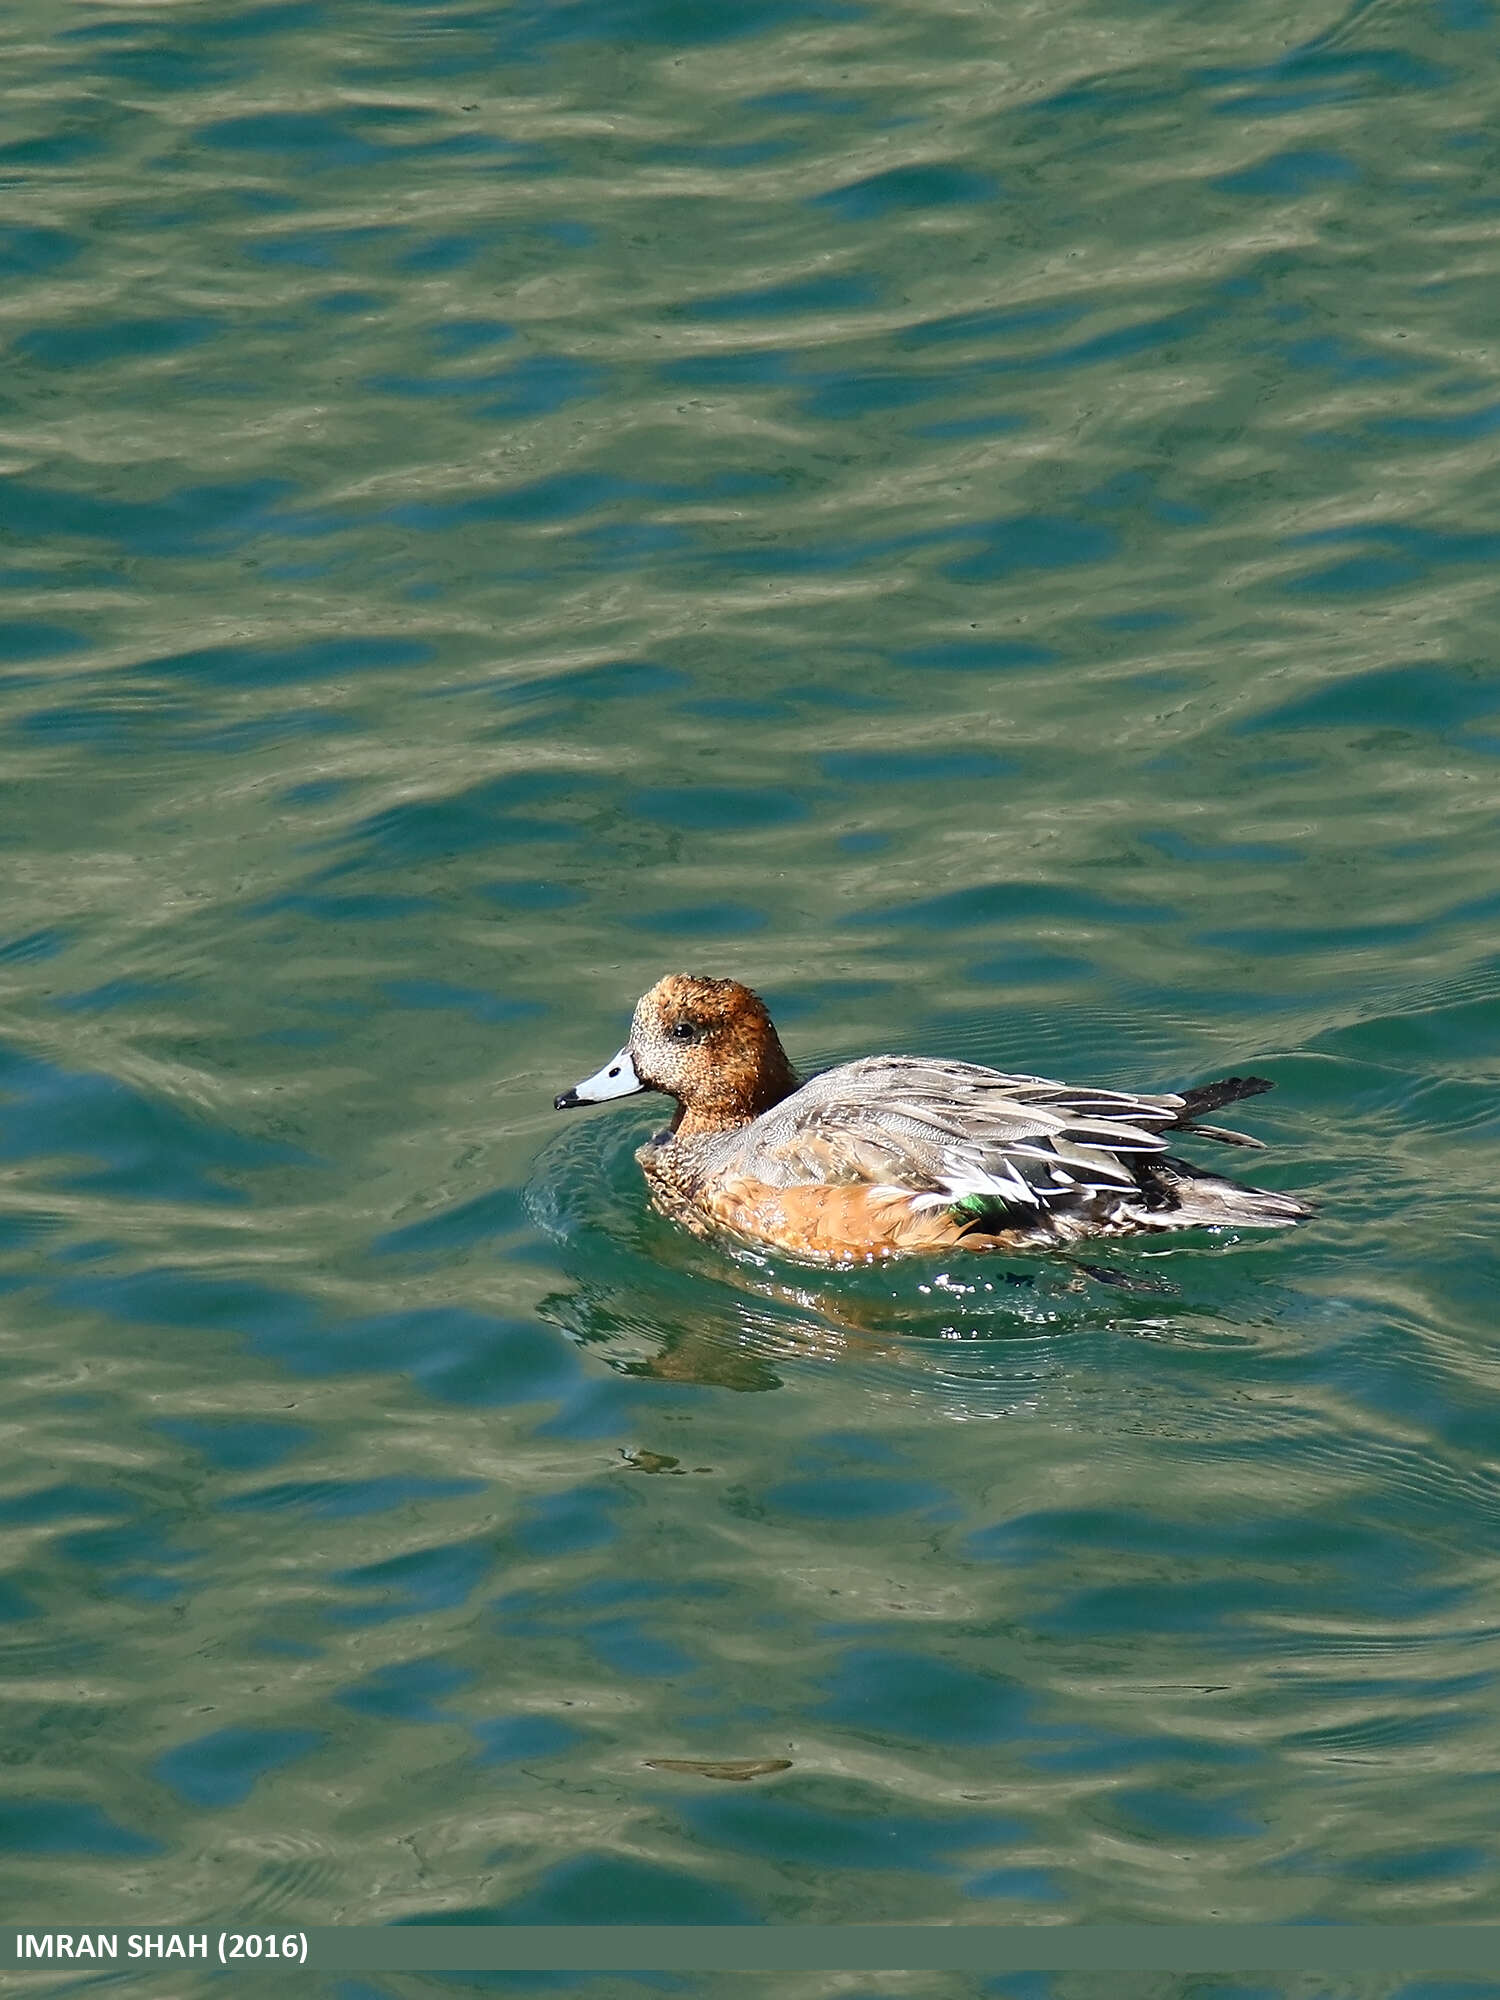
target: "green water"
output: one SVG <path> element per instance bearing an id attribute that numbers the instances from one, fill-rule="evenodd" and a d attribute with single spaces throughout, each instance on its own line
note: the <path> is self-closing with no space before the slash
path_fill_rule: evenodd
<path id="1" fill-rule="evenodd" d="M 20 0 L 0 19 L 0 840 L 0 1435 L 0 1904 L 36 1923 L 441 1921 L 1480 1922 L 1500 1920 L 1500 1440 L 1496 562 L 1500 259 L 1495 16 L 1483 0 L 1337 7 L 638 0 L 77 7 Z M 797 1061 L 914 1049 L 1108 1085 L 1164 1089 L 1253 1066 L 1278 1084 L 1249 1110 L 1258 1177 L 1321 1204 L 1298 1234 L 1115 1257 L 1152 1290 L 1098 1286 L 1045 1259 L 841 1277 L 738 1261 L 649 1215 L 630 1150 L 662 1115 L 646 1099 L 560 1120 L 550 1099 L 614 1052 L 638 992 L 674 967 L 737 975 L 765 992 Z M 1096 1982 L 815 1976 L 778 1993 L 1093 1995 Z M 318 1987 L 342 2000 L 454 1990 L 406 1976 Z M 1313 1991 L 1309 1985 L 1155 1980 L 1129 1993 Z M 788 1760 L 743 1784 L 652 1762 Z M 1326 1992 L 1436 1994 L 1395 1978 Z"/>

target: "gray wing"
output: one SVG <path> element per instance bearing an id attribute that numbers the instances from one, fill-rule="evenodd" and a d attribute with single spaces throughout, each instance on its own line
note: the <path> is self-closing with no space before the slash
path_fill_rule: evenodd
<path id="1" fill-rule="evenodd" d="M 1189 1100 L 1176 1094 L 1140 1095 L 1070 1086 L 1035 1076 L 1006 1074 L 971 1064 L 894 1056 L 865 1058 L 817 1075 L 741 1135 L 754 1154 L 746 1169 L 781 1186 L 805 1182 L 866 1183 L 912 1193 L 916 1205 L 940 1206 L 975 1195 L 1030 1214 L 1092 1194 L 1136 1189 L 1131 1157 L 1165 1151 L 1164 1131 L 1181 1125 Z"/>

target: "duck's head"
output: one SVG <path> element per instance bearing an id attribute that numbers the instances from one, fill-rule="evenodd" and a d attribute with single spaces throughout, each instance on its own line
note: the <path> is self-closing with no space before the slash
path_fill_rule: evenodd
<path id="1" fill-rule="evenodd" d="M 661 980 L 637 1002 L 628 1042 L 606 1066 L 555 1098 L 557 1110 L 645 1091 L 658 1091 L 675 1099 L 680 1107 L 673 1131 L 697 1132 L 732 1129 L 760 1115 L 795 1089 L 798 1084 L 762 999 L 738 981 L 676 973 Z"/>

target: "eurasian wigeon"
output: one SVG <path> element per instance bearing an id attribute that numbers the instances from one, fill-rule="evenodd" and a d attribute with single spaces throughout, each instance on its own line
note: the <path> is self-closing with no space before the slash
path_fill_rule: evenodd
<path id="1" fill-rule="evenodd" d="M 651 1090 L 676 1099 L 676 1117 L 637 1152 L 656 1206 L 700 1235 L 723 1234 L 826 1264 L 869 1262 L 912 1253 L 1061 1246 L 1091 1237 L 1148 1234 L 1191 1227 L 1285 1227 L 1311 1212 L 1294 1198 L 1207 1173 L 1167 1152 L 1164 1134 L 1177 1133 L 1248 1147 L 1262 1142 L 1198 1121 L 1201 1115 L 1273 1087 L 1262 1077 L 1232 1077 L 1184 1092 L 1143 1095 L 1062 1084 L 961 1062 L 896 1055 L 869 1056 L 798 1082 L 763 1001 L 737 981 L 676 973 L 663 979 L 637 1003 L 628 1042 L 604 1068 L 555 1098 L 558 1110 Z"/>

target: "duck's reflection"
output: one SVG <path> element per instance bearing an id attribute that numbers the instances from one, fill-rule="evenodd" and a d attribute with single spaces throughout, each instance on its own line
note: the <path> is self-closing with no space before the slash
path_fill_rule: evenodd
<path id="1" fill-rule="evenodd" d="M 541 1314 L 620 1373 L 757 1393 L 781 1387 L 788 1366 L 812 1363 L 863 1364 L 947 1378 L 954 1382 L 1017 1386 L 1056 1372 L 1058 1336 L 1085 1322 L 1097 1329 L 1098 1310 L 1083 1310 L 1086 1280 L 1066 1272 L 1047 1282 L 1036 1273 L 1006 1270 L 958 1278 L 945 1271 L 904 1275 L 906 1281 L 878 1296 L 849 1286 L 850 1273 L 790 1277 L 725 1255 L 714 1270 L 699 1270 L 687 1296 L 679 1281 L 690 1276 L 684 1259 L 655 1273 L 655 1282 L 631 1283 L 620 1274 L 584 1273 L 540 1302 Z"/>

